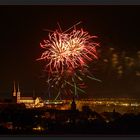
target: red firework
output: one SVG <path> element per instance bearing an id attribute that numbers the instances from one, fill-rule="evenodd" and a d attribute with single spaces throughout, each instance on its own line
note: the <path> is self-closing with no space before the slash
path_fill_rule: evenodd
<path id="1" fill-rule="evenodd" d="M 56 31 L 51 34 L 49 34 L 49 38 L 48 39 L 43 41 L 43 43 L 40 43 L 40 46 L 46 51 L 44 51 L 39 59 L 47 60 L 46 63 L 47 61 L 46 67 L 49 72 L 52 73 L 57 71 L 58 72 L 63 73 L 65 69 L 69 69 L 71 67 L 74 69 L 86 65 L 87 61 L 92 61 L 93 59 L 97 59 L 97 56 L 96 47 L 100 45 L 99 44 L 94 42 L 93 41 L 94 38 L 98 38 L 95 36 L 90 36 L 88 32 L 83 31 L 83 29 L 79 30 L 74 29 L 69 33 L 60 32 Z"/>

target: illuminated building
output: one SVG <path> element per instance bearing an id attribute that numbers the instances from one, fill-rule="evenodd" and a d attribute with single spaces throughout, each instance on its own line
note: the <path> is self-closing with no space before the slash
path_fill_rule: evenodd
<path id="1" fill-rule="evenodd" d="M 26 105 L 26 103 L 30 104 L 34 104 L 35 100 L 34 101 L 33 97 L 20 97 L 20 100 L 19 98 L 18 103 L 25 103 Z"/>
<path id="2" fill-rule="evenodd" d="M 17 97 L 17 103 L 20 103 L 20 93 L 21 95 L 19 88 L 19 84 L 18 82 L 18 86 Z"/>
<path id="3" fill-rule="evenodd" d="M 14 85 L 13 98 L 15 103 L 23 103 L 27 106 L 25 107 L 31 107 L 29 108 L 34 107 L 41 107 L 45 104 L 39 102 L 41 102 L 43 100 L 39 97 L 38 96 L 35 100 L 33 97 L 21 97 L 21 93 L 19 87 L 19 83 L 18 85 L 18 89 L 16 93 L 15 81 L 14 83 Z"/>
<path id="4" fill-rule="evenodd" d="M 16 103 L 17 101 L 16 92 L 15 81 L 14 81 L 13 94 L 13 102 Z"/>

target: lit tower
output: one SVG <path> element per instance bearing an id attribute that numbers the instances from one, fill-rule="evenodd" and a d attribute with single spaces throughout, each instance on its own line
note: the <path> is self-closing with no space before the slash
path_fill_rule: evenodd
<path id="1" fill-rule="evenodd" d="M 18 86 L 17 97 L 17 103 L 21 102 L 20 101 L 20 92 L 19 88 L 19 84 L 18 82 Z"/>
<path id="2" fill-rule="evenodd" d="M 13 90 L 13 102 L 16 103 L 16 91 L 15 82 L 14 80 L 14 84 L 13 87 L 14 85 Z"/>

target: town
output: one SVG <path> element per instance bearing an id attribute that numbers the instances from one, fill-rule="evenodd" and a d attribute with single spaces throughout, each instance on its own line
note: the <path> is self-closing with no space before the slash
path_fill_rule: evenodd
<path id="1" fill-rule="evenodd" d="M 135 99 L 123 98 L 105 98 L 83 99 L 75 99 L 74 96 L 72 100 L 44 100 L 39 97 L 25 97 L 21 96 L 20 88 L 19 87 L 19 83 L 17 89 L 14 82 L 13 88 L 12 99 L 0 101 L 0 134 L 41 134 L 45 135 L 70 134 L 127 134 L 128 132 L 131 134 L 139 134 L 138 128 L 140 128 L 139 122 L 140 114 L 140 101 Z M 134 122 L 135 126 L 132 126 Z M 126 127 L 126 129 L 122 128 Z"/>

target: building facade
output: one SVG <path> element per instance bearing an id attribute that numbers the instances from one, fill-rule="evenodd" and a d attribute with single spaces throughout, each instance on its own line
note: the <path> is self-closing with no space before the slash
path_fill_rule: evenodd
<path id="1" fill-rule="evenodd" d="M 17 92 L 16 89 L 15 83 L 14 81 L 13 94 L 13 102 L 16 103 L 23 103 L 27 106 L 25 107 L 39 107 L 43 106 L 43 103 L 41 103 L 42 101 L 43 100 L 39 97 L 35 98 L 31 97 L 22 97 L 21 94 L 19 86 L 19 83 L 18 85 Z"/>

